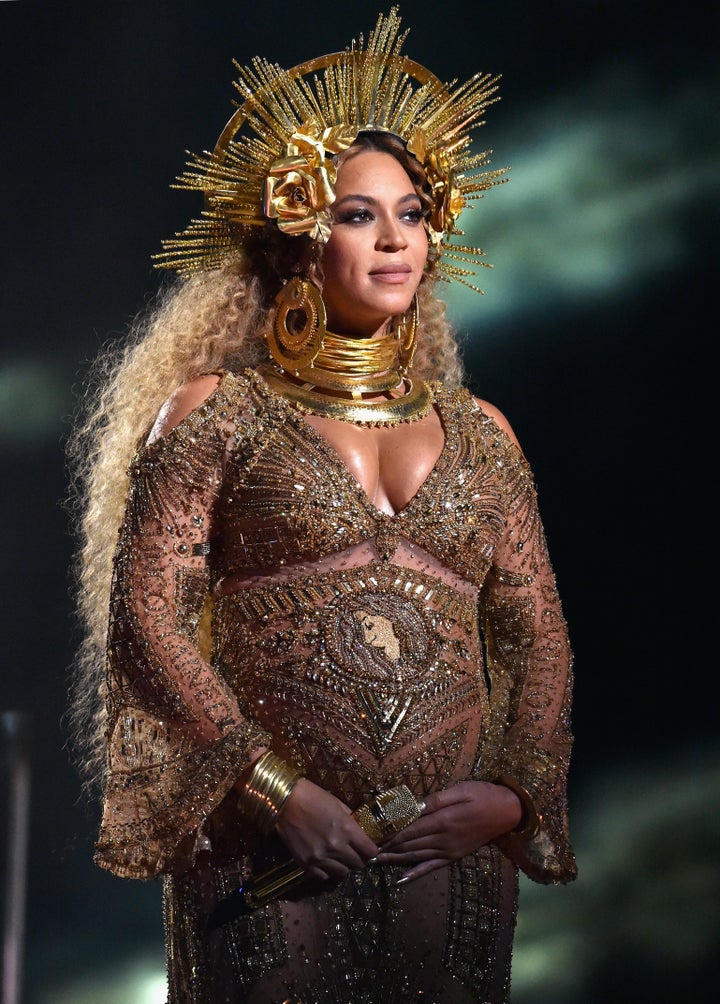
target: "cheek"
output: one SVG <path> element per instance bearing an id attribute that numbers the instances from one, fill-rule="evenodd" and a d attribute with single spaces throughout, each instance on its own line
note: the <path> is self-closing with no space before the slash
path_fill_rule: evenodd
<path id="1" fill-rule="evenodd" d="M 323 254 L 322 261 L 323 269 L 326 275 L 335 274 L 339 271 L 341 262 L 343 257 L 342 248 L 342 242 L 333 235 L 325 247 Z"/>
<path id="2" fill-rule="evenodd" d="M 352 274 L 358 263 L 362 261 L 363 256 L 357 252 L 357 248 L 348 245 L 346 241 L 339 239 L 327 245 L 324 252 L 322 264 L 326 282 L 341 281 Z"/>

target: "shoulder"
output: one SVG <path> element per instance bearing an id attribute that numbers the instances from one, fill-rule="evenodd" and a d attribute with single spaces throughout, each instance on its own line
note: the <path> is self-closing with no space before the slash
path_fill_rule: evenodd
<path id="1" fill-rule="evenodd" d="M 451 388 L 446 387 L 440 380 L 429 383 L 435 399 L 441 406 L 456 414 L 480 413 L 501 429 L 512 443 L 522 452 L 519 442 L 508 420 L 500 410 L 489 402 L 474 396 L 466 386 Z"/>
<path id="2" fill-rule="evenodd" d="M 220 374 L 213 373 L 203 375 L 185 384 L 176 390 L 163 404 L 148 437 L 148 443 L 152 443 L 156 440 L 166 435 L 193 411 L 206 401 L 217 388 L 222 378 Z"/>
<path id="3" fill-rule="evenodd" d="M 497 424 L 505 433 L 512 442 L 521 450 L 520 444 L 508 420 L 502 412 L 495 406 L 484 400 L 474 397 L 473 399 L 477 406 Z"/>

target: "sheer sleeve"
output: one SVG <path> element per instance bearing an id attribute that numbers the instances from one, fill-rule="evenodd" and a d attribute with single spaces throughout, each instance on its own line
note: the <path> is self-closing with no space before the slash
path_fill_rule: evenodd
<path id="1" fill-rule="evenodd" d="M 507 524 L 480 596 L 480 613 L 485 637 L 492 720 L 488 758 L 481 772 L 486 780 L 508 779 L 523 788 L 533 809 L 525 826 L 498 841 L 504 852 L 534 880 L 542 882 L 566 882 L 575 878 L 577 870 L 568 834 L 567 803 L 567 775 L 572 741 L 570 714 L 572 683 L 572 653 L 537 505 L 536 493 L 530 468 L 516 447 L 508 441 L 504 467 Z"/>
<path id="2" fill-rule="evenodd" d="M 102 820 L 95 856 L 98 864 L 122 876 L 145 878 L 188 868 L 202 839 L 202 823 L 227 794 L 248 761 L 251 752 L 269 740 L 267 734 L 242 716 L 232 691 L 201 654 L 199 644 L 200 625 L 209 583 L 208 561 L 214 504 L 221 488 L 226 443 L 233 432 L 220 388 L 165 437 L 140 450 L 131 464 L 129 496 L 115 556 L 107 651 L 107 763 Z"/>

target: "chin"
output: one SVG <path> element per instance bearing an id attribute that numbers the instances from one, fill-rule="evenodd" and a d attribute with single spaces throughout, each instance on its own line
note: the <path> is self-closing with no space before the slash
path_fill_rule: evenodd
<path id="1" fill-rule="evenodd" d="M 401 297 L 395 297 L 389 298 L 379 305 L 375 317 L 380 323 L 382 323 L 393 317 L 401 316 L 409 310 L 412 304 L 415 291 Z M 368 314 L 372 313 L 369 310 Z"/>

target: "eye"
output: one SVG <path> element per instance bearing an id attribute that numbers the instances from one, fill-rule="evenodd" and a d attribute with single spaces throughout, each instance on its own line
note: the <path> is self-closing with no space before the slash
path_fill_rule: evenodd
<path id="1" fill-rule="evenodd" d="M 407 210 L 401 218 L 413 224 L 417 224 L 421 222 L 425 219 L 425 212 L 420 207 Z"/>
<path id="2" fill-rule="evenodd" d="M 365 207 L 359 207 L 355 208 L 349 208 L 340 213 L 336 222 L 341 223 L 364 223 L 371 222 L 373 218 L 372 213 Z"/>

